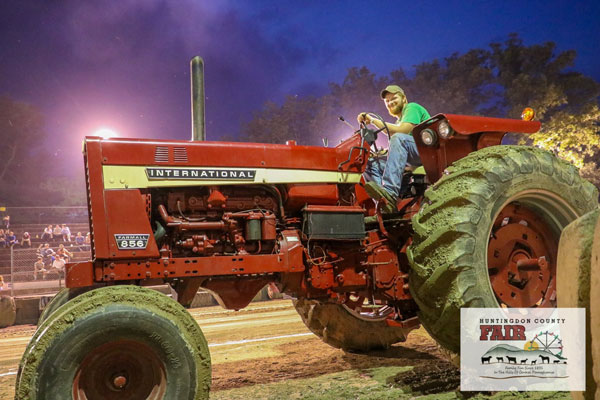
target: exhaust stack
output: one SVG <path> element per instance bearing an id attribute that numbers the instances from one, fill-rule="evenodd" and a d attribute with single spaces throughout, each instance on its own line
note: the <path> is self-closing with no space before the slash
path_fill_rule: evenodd
<path id="1" fill-rule="evenodd" d="M 190 61 L 191 91 L 192 129 L 192 141 L 203 141 L 206 139 L 205 120 L 205 101 L 204 78 L 204 63 L 202 57 L 196 56 Z"/>

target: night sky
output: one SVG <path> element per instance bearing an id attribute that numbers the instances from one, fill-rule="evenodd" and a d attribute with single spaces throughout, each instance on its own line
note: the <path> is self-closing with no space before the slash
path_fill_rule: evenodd
<path id="1" fill-rule="evenodd" d="M 190 119 L 189 59 L 198 54 L 205 59 L 208 140 L 217 140 L 223 135 L 237 136 L 243 123 L 268 100 L 279 102 L 287 95 L 323 94 L 329 82 L 341 83 L 349 67 L 364 65 L 382 77 L 400 66 L 409 71 L 416 64 L 474 48 L 486 48 L 491 41 L 505 41 L 511 32 L 517 32 L 527 45 L 555 41 L 559 50 L 576 49 L 578 54 L 575 69 L 600 81 L 600 2 L 596 1 L 294 1 L 122 0 L 117 1 L 1 0 L 0 5 L 0 94 L 37 105 L 46 117 L 46 128 L 51 137 L 47 145 L 58 158 L 80 161 L 81 139 L 101 127 L 109 127 L 125 137 L 190 139 Z"/>

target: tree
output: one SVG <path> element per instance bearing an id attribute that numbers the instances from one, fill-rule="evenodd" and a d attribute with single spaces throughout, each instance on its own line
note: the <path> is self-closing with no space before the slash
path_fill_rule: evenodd
<path id="1" fill-rule="evenodd" d="M 39 178 L 43 173 L 43 165 L 39 161 L 39 155 L 43 150 L 40 144 L 44 137 L 42 114 L 34 106 L 21 102 L 15 101 L 5 96 L 0 96 L 0 139 L 2 143 L 0 147 L 0 185 L 2 189 L 0 193 L 0 202 L 4 205 L 24 205 L 36 203 L 43 197 L 37 188 L 39 184 Z"/>
<path id="2" fill-rule="evenodd" d="M 498 106 L 511 116 L 519 115 L 522 109 L 528 106 L 533 107 L 542 123 L 542 129 L 537 133 L 521 140 L 554 152 L 560 157 L 581 168 L 585 162 L 591 162 L 600 151 L 600 137 L 598 136 L 600 115 L 597 98 L 600 94 L 600 85 L 591 78 L 569 69 L 574 63 L 576 54 L 573 50 L 556 53 L 556 45 L 551 42 L 526 47 L 516 34 L 512 34 L 503 44 L 491 43 L 493 67 L 496 71 L 496 79 L 503 89 L 503 95 Z"/>
<path id="3" fill-rule="evenodd" d="M 23 162 L 35 149 L 38 138 L 42 130 L 43 122 L 43 118 L 39 111 L 32 106 L 25 103 L 15 102 L 6 97 L 2 96 L 0 99 L 0 136 L 4 144 L 0 149 L 0 183 L 4 184 L 16 181 L 14 177 L 19 176 L 19 172 L 24 166 Z"/>
<path id="4" fill-rule="evenodd" d="M 303 98 L 296 96 L 287 96 L 283 104 L 279 106 L 272 102 L 267 102 L 260 111 L 256 112 L 252 120 L 243 127 L 244 136 L 246 141 L 266 143 L 283 143 L 287 140 L 295 140 L 299 143 L 307 143 L 307 138 L 310 134 L 310 123 L 317 111 L 319 101 L 312 97 Z"/>
<path id="5" fill-rule="evenodd" d="M 600 85 L 591 78 L 572 70 L 576 54 L 573 50 L 557 52 L 554 42 L 525 46 L 517 34 L 511 34 L 504 43 L 491 43 L 489 49 L 473 49 L 463 54 L 455 53 L 446 58 L 429 61 L 414 66 L 414 72 L 408 73 L 401 68 L 393 69 L 387 77 L 378 77 L 365 67 L 349 69 L 341 84 L 329 83 L 329 92 L 318 98 L 288 98 L 281 106 L 270 102 L 248 123 L 243 131 L 248 139 L 255 141 L 283 143 L 286 139 L 294 139 L 303 144 L 319 144 L 319 137 L 339 138 L 350 133 L 336 119 L 343 114 L 351 123 L 359 112 L 371 111 L 386 117 L 386 111 L 379 96 L 380 89 L 393 82 L 403 87 L 409 100 L 423 104 L 433 115 L 439 112 L 517 118 L 525 107 L 533 107 L 543 124 L 540 132 L 522 139 L 528 143 L 550 150 L 579 167 L 586 166 L 583 173 L 589 176 L 600 168 L 596 165 L 589 165 L 600 158 L 600 139 L 598 135 L 600 115 L 598 104 Z"/>
<path id="6" fill-rule="evenodd" d="M 415 73 L 413 78 L 409 78 L 402 68 L 392 71 L 389 82 L 397 82 L 405 91 L 409 100 L 425 105 L 431 115 L 444 112 L 459 114 L 477 115 L 481 113 L 489 115 L 489 111 L 485 107 L 498 93 L 493 83 L 494 79 L 490 61 L 490 52 L 476 48 L 464 54 L 455 53 L 441 61 L 437 59 L 414 66 Z"/>
<path id="7" fill-rule="evenodd" d="M 4 206 L 61 205 L 69 205 L 71 196 L 66 193 L 75 190 L 75 185 L 67 185 L 69 189 L 47 184 L 54 175 L 54 167 L 48 163 L 52 158 L 44 146 L 46 135 L 43 116 L 39 110 L 30 104 L 16 101 L 4 96 L 0 96 L 0 160 L 0 205 Z M 80 185 L 79 193 L 84 193 L 84 185 Z M 64 182 L 67 178 L 61 178 L 55 182 Z"/>

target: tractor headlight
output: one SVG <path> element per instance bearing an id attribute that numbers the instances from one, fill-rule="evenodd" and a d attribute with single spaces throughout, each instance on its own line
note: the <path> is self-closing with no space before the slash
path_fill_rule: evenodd
<path id="1" fill-rule="evenodd" d="M 421 139 L 424 144 L 428 146 L 432 146 L 436 144 L 437 140 L 437 136 L 435 132 L 430 129 L 426 129 L 421 132 Z"/>
<path id="2" fill-rule="evenodd" d="M 451 136 L 453 132 L 451 127 L 450 126 L 446 120 L 442 121 L 438 124 L 438 131 L 441 137 L 445 139 L 446 139 Z"/>

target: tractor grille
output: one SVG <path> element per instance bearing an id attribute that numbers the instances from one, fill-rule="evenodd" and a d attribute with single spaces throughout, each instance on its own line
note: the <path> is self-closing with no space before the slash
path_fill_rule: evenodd
<path id="1" fill-rule="evenodd" d="M 169 160 L 169 147 L 157 146 L 155 149 L 155 162 L 168 162 Z"/>
<path id="2" fill-rule="evenodd" d="M 188 162 L 187 148 L 183 147 L 174 147 L 174 161 L 177 162 Z"/>

